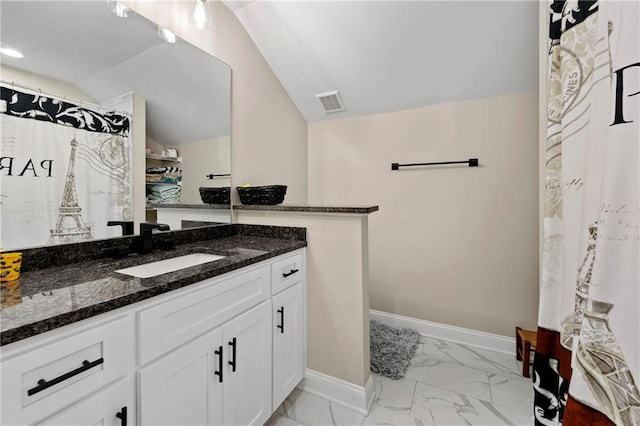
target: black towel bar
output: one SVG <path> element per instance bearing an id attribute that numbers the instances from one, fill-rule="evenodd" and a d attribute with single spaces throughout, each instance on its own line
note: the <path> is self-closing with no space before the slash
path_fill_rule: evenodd
<path id="1" fill-rule="evenodd" d="M 219 177 L 229 177 L 232 175 L 228 174 L 209 174 L 207 175 L 204 176 L 210 179 L 213 179 Z"/>
<path id="2" fill-rule="evenodd" d="M 421 163 L 410 163 L 406 164 L 392 163 L 391 166 L 391 170 L 399 170 L 400 167 L 423 166 L 437 165 L 458 164 L 467 164 L 471 167 L 478 167 L 478 158 L 472 158 L 465 161 L 453 161 L 443 162 Z"/>

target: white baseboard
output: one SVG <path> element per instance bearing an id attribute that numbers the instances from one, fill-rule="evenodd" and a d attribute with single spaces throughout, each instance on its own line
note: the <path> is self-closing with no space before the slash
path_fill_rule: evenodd
<path id="1" fill-rule="evenodd" d="M 515 354 L 515 338 L 423 320 L 383 312 L 375 310 L 370 310 L 370 319 L 390 325 L 411 328 L 426 336 L 436 338 L 494 351 L 509 354 Z M 304 380 L 297 387 L 303 390 L 322 397 L 366 416 L 374 399 L 374 380 L 370 375 L 365 387 L 361 386 L 306 368 Z"/>
<path id="2" fill-rule="evenodd" d="M 370 309 L 370 319 L 378 321 L 385 324 L 413 329 L 428 337 L 432 337 L 463 344 L 508 354 L 515 354 L 515 337 L 510 337 L 464 328 L 417 319 Z"/>
<path id="3" fill-rule="evenodd" d="M 375 383 L 371 374 L 365 386 L 365 395 L 366 413 L 368 414 L 369 411 L 374 401 Z"/>
<path id="4" fill-rule="evenodd" d="M 302 390 L 322 397 L 366 416 L 373 401 L 374 391 L 374 384 L 373 377 L 369 375 L 369 379 L 364 387 L 312 370 L 306 368 L 304 380 L 297 386 Z"/>

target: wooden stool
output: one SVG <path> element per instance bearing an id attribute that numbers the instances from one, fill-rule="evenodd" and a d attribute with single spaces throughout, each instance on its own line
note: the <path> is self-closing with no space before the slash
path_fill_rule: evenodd
<path id="1" fill-rule="evenodd" d="M 530 351 L 535 349 L 537 333 L 536 331 L 528 330 L 516 327 L 516 350 L 517 360 L 522 361 L 523 368 L 522 372 L 523 376 L 529 378 L 530 376 Z"/>

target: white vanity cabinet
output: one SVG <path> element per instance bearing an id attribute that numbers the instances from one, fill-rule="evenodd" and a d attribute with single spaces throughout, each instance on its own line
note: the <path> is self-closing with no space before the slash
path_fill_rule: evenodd
<path id="1" fill-rule="evenodd" d="M 140 419 L 142 425 L 166 425 L 187 424 L 210 425 L 236 425 L 263 424 L 303 378 L 305 366 L 305 330 L 304 251 L 299 250 L 229 276 L 197 284 L 194 288 L 139 312 L 140 328 L 140 363 L 160 357 L 139 371 L 140 404 Z M 188 340 L 197 335 L 201 336 L 185 344 Z"/>
<path id="2" fill-rule="evenodd" d="M 142 425 L 174 425 L 178 424 L 223 425 L 262 424 L 271 416 L 271 276 L 270 261 L 258 264 L 195 284 L 182 291 L 165 295 L 155 304 L 138 312 L 140 332 L 139 341 L 139 357 L 142 368 L 139 373 L 140 401 L 140 417 Z"/>
<path id="3" fill-rule="evenodd" d="M 305 366 L 305 293 L 304 248 L 215 277 L 39 335 L 0 347 L 2 391 L 0 425 L 48 424 L 161 425 L 234 425 L 263 424 L 303 377 Z"/>
<path id="4" fill-rule="evenodd" d="M 222 329 L 217 328 L 183 346 L 141 370 L 138 375 L 140 392 L 139 401 L 141 425 L 213 425 L 222 423 L 222 385 L 215 374 L 219 367 L 220 355 L 217 350 L 222 344 Z"/>
<path id="5" fill-rule="evenodd" d="M 304 375 L 305 363 L 304 316 L 304 302 L 303 285 L 299 283 L 273 297 L 273 315 L 274 319 L 273 336 L 273 410 L 275 411 L 278 407 L 302 379 Z"/>
<path id="6" fill-rule="evenodd" d="M 271 379 L 272 365 L 271 350 L 272 346 L 271 323 L 271 301 L 268 301 L 231 321 L 223 326 L 223 340 L 222 351 L 226 356 L 222 363 L 224 374 L 222 382 L 223 388 L 223 425 L 260 425 L 266 422 L 272 414 L 271 403 Z"/>
<path id="7" fill-rule="evenodd" d="M 269 264 L 260 263 L 194 284 L 185 288 L 158 296 L 149 307 L 138 310 L 139 333 L 138 337 L 139 365 L 143 366 L 150 362 L 179 347 L 202 334 L 220 326 L 227 321 L 270 298 L 270 287 Z"/>
<path id="8" fill-rule="evenodd" d="M 271 416 L 271 302 L 268 300 L 256 307 L 170 353 L 140 370 L 139 374 L 140 392 L 140 417 L 142 425 L 239 425 L 262 424 Z"/>
<path id="9" fill-rule="evenodd" d="M 115 416 L 126 405 L 130 420 L 135 418 L 134 383 L 120 380 L 132 376 L 135 366 L 134 322 L 131 315 L 103 315 L 76 323 L 2 348 L 1 379 L 2 386 L 1 413 L 1 425 L 47 424 L 72 424 L 65 420 L 78 414 L 79 424 L 85 417 L 79 413 L 85 413 L 87 404 L 102 405 L 102 411 L 100 415 L 110 419 L 104 424 L 121 424 L 120 419 Z M 109 392 L 99 392 L 119 379 L 121 383 L 117 401 Z M 59 418 L 51 415 L 66 407 L 65 414 Z"/>
<path id="10" fill-rule="evenodd" d="M 65 426 L 74 425 L 92 425 L 115 426 L 125 426 L 135 424 L 135 387 L 132 379 L 128 378 L 120 381 L 110 386 L 106 389 L 90 396 L 86 398 L 74 405 L 36 424 Z"/>
<path id="11" fill-rule="evenodd" d="M 299 252 L 272 263 L 272 295 L 273 329 L 273 410 L 275 411 L 278 407 L 303 378 L 306 365 L 305 348 L 306 348 L 305 333 L 306 326 L 305 315 L 304 258 Z"/>

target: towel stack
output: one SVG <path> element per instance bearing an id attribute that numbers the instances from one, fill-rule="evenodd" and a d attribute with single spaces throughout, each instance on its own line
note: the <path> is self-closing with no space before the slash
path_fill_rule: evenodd
<path id="1" fill-rule="evenodd" d="M 182 169 L 175 167 L 154 167 L 146 169 L 147 195 L 147 202 L 151 204 L 175 204 L 180 202 L 180 195 L 182 175 Z"/>
<path id="2" fill-rule="evenodd" d="M 182 172 L 181 168 L 173 167 L 153 167 L 151 168 L 147 168 L 146 173 L 146 181 L 149 183 L 156 183 L 160 182 L 167 183 L 173 183 L 177 184 L 181 182 L 182 178 Z"/>
<path id="3" fill-rule="evenodd" d="M 147 184 L 147 199 L 149 203 L 154 204 L 176 204 L 180 202 L 180 189 L 181 189 L 179 185 L 157 184 Z"/>

